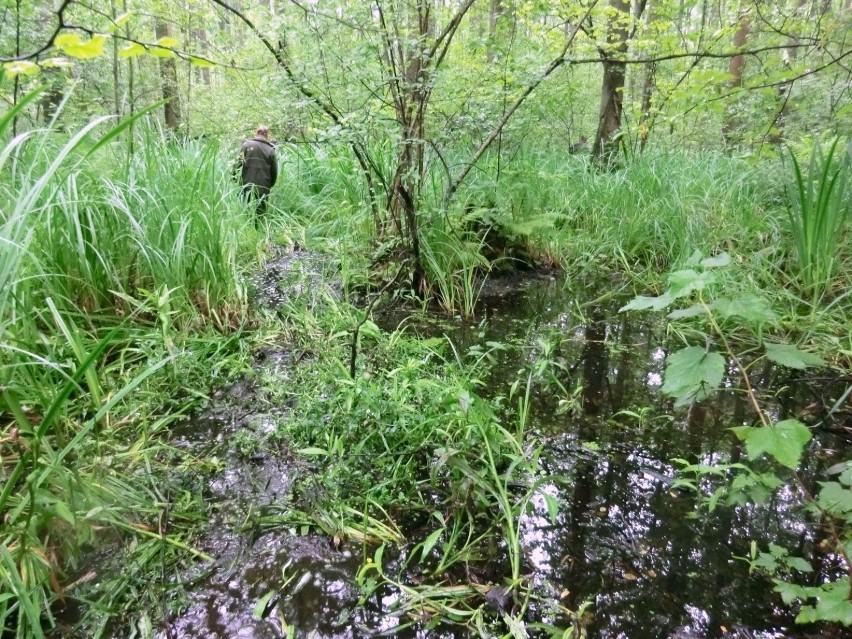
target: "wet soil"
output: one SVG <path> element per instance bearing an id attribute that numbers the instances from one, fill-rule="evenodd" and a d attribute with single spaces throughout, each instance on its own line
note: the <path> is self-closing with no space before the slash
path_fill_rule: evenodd
<path id="1" fill-rule="evenodd" d="M 572 609 L 593 602 L 583 620 L 590 637 L 640 639 L 718 637 L 761 638 L 839 636 L 832 628 L 798 627 L 767 579 L 748 574 L 748 566 L 735 557 L 747 555 L 750 541 L 765 549 L 769 542 L 783 544 L 828 572 L 832 559 L 821 554 L 819 534 L 797 506 L 799 489 L 791 484 L 766 505 L 719 509 L 708 514 L 688 491 L 673 488 L 678 458 L 706 463 L 738 461 L 744 453 L 727 428 L 753 421 L 736 377 L 726 380 L 725 390 L 692 409 L 677 409 L 659 392 L 668 345 L 665 327 L 658 319 L 617 313 L 625 298 L 618 281 L 573 286 L 559 271 L 541 271 L 506 276 L 486 283 L 474 322 L 434 314 L 412 320 L 406 312 L 386 311 L 376 319 L 386 331 L 405 323 L 407 331 L 424 336 L 447 335 L 460 350 L 501 342 L 489 385 L 497 394 L 549 345 L 559 381 L 571 397 L 542 386 L 535 391 L 529 436 L 542 443 L 546 470 L 555 480 L 544 489 L 563 504 L 554 522 L 541 496 L 521 522 L 526 571 L 542 601 L 558 601 Z M 393 632 L 401 620 L 391 611 L 396 597 L 390 591 L 360 604 L 355 578 L 365 550 L 298 529 L 265 532 L 244 527 L 253 511 L 286 507 L 303 468 L 284 450 L 240 450 L 240 443 L 264 438 L 287 413 L 288 406 L 257 413 L 254 385 L 245 382 L 221 394 L 212 409 L 174 432 L 174 443 L 195 456 L 220 459 L 221 469 L 208 476 L 202 491 L 214 514 L 207 533 L 194 545 L 216 559 L 181 577 L 189 583 L 183 606 L 168 619 L 161 638 L 207 639 L 303 637 L 354 638 Z M 777 418 L 833 404 L 844 387 L 791 379 L 786 371 L 767 366 L 755 373 L 754 383 Z M 327 262 L 315 255 L 281 253 L 257 281 L 262 304 L 284 305 L 295 286 L 312 291 L 320 301 L 323 287 L 336 291 L 321 274 Z M 829 466 L 849 456 L 849 441 L 818 425 L 799 476 L 811 486 Z M 285 383 L 298 358 L 285 346 L 260 353 L 257 367 Z M 398 633 L 403 637 L 477 637 L 465 628 L 414 628 Z M 555 624 L 563 620 L 544 603 L 532 607 L 530 618 Z"/>

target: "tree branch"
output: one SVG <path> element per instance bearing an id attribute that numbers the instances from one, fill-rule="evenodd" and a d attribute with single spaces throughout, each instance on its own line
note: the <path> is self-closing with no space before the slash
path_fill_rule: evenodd
<path id="1" fill-rule="evenodd" d="M 12 57 L 0 57 L 0 62 L 11 62 L 31 59 L 37 57 L 52 47 L 55 40 L 63 28 L 67 26 L 64 21 L 64 13 L 75 0 L 63 0 L 56 12 L 57 20 L 57 24 L 44 45 L 35 51 L 24 54 L 17 53 Z"/>
<path id="2" fill-rule="evenodd" d="M 481 157 L 500 134 L 508 121 L 533 91 L 558 68 L 566 62 L 566 55 L 578 32 L 574 29 L 567 39 L 560 53 L 536 80 L 530 84 L 506 111 L 486 138 L 480 145 L 469 162 L 465 165 L 456 178 L 449 183 L 444 195 L 444 204 L 448 202 Z M 583 24 L 598 1 L 593 0 L 578 24 Z"/>

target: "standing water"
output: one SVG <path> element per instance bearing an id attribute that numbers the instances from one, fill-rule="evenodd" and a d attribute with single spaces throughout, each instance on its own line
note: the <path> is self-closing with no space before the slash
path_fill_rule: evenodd
<path id="1" fill-rule="evenodd" d="M 520 372 L 546 360 L 549 382 L 534 385 L 526 437 L 540 444 L 546 481 L 520 522 L 523 571 L 532 585 L 533 598 L 527 616 L 529 637 L 548 636 L 543 624 L 566 625 L 555 604 L 583 612 L 574 622 L 592 637 L 635 639 L 730 637 L 754 639 L 842 636 L 829 627 L 795 625 L 795 612 L 782 604 L 769 579 L 750 572 L 746 560 L 753 542 L 762 551 L 772 542 L 808 559 L 817 570 L 807 583 L 815 583 L 832 568 L 831 557 L 823 556 L 819 530 L 801 509 L 800 488 L 791 482 L 766 504 L 708 509 L 699 505 L 695 493 L 677 484 L 679 463 L 736 463 L 745 455 L 729 428 L 754 423 L 753 413 L 732 366 L 721 392 L 690 408 L 677 408 L 660 392 L 665 358 L 670 344 L 665 323 L 644 314 L 617 313 L 626 300 L 613 283 L 595 289 L 596 300 L 571 288 L 560 273 L 536 273 L 491 280 L 483 290 L 475 323 L 438 317 L 414 319 L 390 310 L 375 319 L 388 332 L 403 324 L 409 332 L 426 337 L 445 336 L 458 352 L 495 347 L 487 388 L 504 395 Z M 230 389 L 215 408 L 174 433 L 176 444 L 199 458 L 216 458 L 222 469 L 206 478 L 202 491 L 213 515 L 208 532 L 195 546 L 216 560 L 190 569 L 182 577 L 186 600 L 167 619 L 161 638 L 259 639 L 284 637 L 353 638 L 385 634 L 406 637 L 480 637 L 473 628 L 423 623 L 410 628 L 395 610 L 400 596 L 387 587 L 363 601 L 355 576 L 374 549 L 332 539 L 300 527 L 266 530 L 251 526 L 251 514 L 289 504 L 294 485 L 307 470 L 286 451 L 237 451 L 240 433 L 262 435 L 288 414 L 289 406 L 262 415 L 253 411 L 254 388 L 247 383 Z M 752 381 L 774 418 L 783 419 L 806 406 L 829 405 L 834 388 L 789 379 L 785 371 L 768 366 L 754 373 Z M 817 427 L 799 475 L 801 486 L 813 486 L 826 468 L 848 456 L 848 440 Z M 286 349 L 262 351 L 258 367 L 284 385 L 301 356 Z M 298 262 L 277 261 L 277 279 L 289 278 Z M 267 282 L 274 290 L 266 301 L 280 304 L 281 286 Z M 496 613 L 505 605 L 497 592 L 489 603 Z M 408 549 L 403 545 L 389 561 L 401 562 Z"/>

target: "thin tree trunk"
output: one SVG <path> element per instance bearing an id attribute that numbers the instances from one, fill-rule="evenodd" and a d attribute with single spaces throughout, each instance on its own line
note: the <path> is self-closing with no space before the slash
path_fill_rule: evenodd
<path id="1" fill-rule="evenodd" d="M 402 139 L 388 201 L 389 217 L 398 228 L 404 227 L 414 265 L 412 286 L 417 292 L 424 292 L 425 274 L 421 261 L 419 235 L 417 220 L 417 204 L 424 171 L 424 144 L 425 140 L 424 121 L 430 91 L 426 56 L 428 49 L 427 39 L 431 30 L 431 0 L 418 0 L 417 11 L 416 39 L 414 44 L 400 56 L 405 64 L 404 77 L 401 86 L 397 87 L 395 101 L 397 118 L 402 127 Z"/>
<path id="2" fill-rule="evenodd" d="M 115 114 L 120 117 L 122 112 L 121 104 L 120 75 L 120 68 L 118 54 L 118 39 L 112 38 L 113 43 L 112 52 L 113 93 Z M 117 16 L 117 10 L 115 0 L 111 0 L 110 4 L 111 14 L 113 21 Z"/>
<path id="3" fill-rule="evenodd" d="M 608 42 L 610 46 L 603 58 L 603 76 L 599 117 L 599 123 L 591 155 L 598 161 L 607 162 L 616 154 L 618 146 L 618 135 L 621 125 L 623 109 L 623 96 L 626 68 L 624 60 L 628 45 L 630 6 L 629 0 L 611 0 L 610 5 L 615 12 L 608 22 Z"/>
<path id="4" fill-rule="evenodd" d="M 20 38 L 21 34 L 20 13 L 20 4 L 21 0 L 16 0 L 16 20 L 15 43 L 15 53 L 16 57 L 20 56 Z M 15 75 L 13 86 L 13 107 L 17 106 L 20 86 L 19 81 L 19 76 Z M 18 132 L 18 117 L 17 115 L 13 118 L 12 125 L 12 133 L 13 137 L 16 137 Z"/>
<path id="5" fill-rule="evenodd" d="M 208 53 L 208 41 L 206 29 L 202 28 L 195 29 L 194 33 L 196 40 L 200 43 L 201 47 L 200 48 L 202 55 L 206 56 Z M 205 65 L 198 68 L 201 83 L 205 86 L 211 86 L 211 69 Z"/>
<path id="6" fill-rule="evenodd" d="M 778 86 L 778 98 L 780 106 L 774 123 L 773 130 L 769 136 L 769 141 L 774 144 L 779 144 L 783 141 L 789 104 L 790 93 L 792 89 L 793 83 L 789 82 Z M 795 65 L 798 52 L 798 45 L 800 41 L 797 35 L 793 34 L 787 40 L 788 47 L 782 51 L 783 61 L 784 66 L 789 69 Z M 804 6 L 808 0 L 797 0 L 793 15 L 794 19 L 799 17 Z"/>
<path id="7" fill-rule="evenodd" d="M 745 63 L 744 55 L 738 54 L 730 58 L 728 71 L 730 76 L 729 87 L 734 88 L 740 88 L 743 84 L 743 74 Z M 751 22 L 750 13 L 746 10 L 740 12 L 739 26 L 734 36 L 733 44 L 736 49 L 740 49 L 745 46 L 749 34 Z M 738 128 L 740 123 L 736 106 L 730 106 L 728 111 L 722 134 L 727 146 L 731 147 L 733 143 L 733 133 Z"/>
<path id="8" fill-rule="evenodd" d="M 502 0 L 490 0 L 489 4 L 488 23 L 488 40 L 486 57 L 489 62 L 493 62 L 496 58 L 496 46 L 498 34 L 498 23 L 504 12 L 504 8 L 502 5 Z"/>
<path id="9" fill-rule="evenodd" d="M 180 99 L 178 90 L 177 67 L 175 58 L 160 58 L 160 66 L 161 82 L 163 98 L 168 101 L 164 104 L 165 123 L 167 128 L 172 132 L 176 132 L 182 124 Z M 159 22 L 156 26 L 156 39 L 172 36 L 171 24 L 164 22 Z"/>
<path id="10" fill-rule="evenodd" d="M 639 132 L 639 142 L 640 150 L 644 150 L 650 133 L 652 100 L 656 82 L 657 62 L 650 62 L 645 65 L 641 92 L 640 107 Z M 647 11 L 643 29 L 643 34 L 646 39 L 649 35 L 649 30 L 654 20 L 656 7 L 656 0 L 649 0 L 646 7 Z"/>

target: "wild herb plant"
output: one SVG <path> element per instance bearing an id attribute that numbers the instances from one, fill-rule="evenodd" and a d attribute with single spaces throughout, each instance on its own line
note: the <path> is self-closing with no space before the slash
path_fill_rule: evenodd
<path id="1" fill-rule="evenodd" d="M 51 612 L 55 600 L 89 587 L 89 599 L 120 611 L 129 596 L 147 596 L 138 587 L 144 568 L 117 576 L 99 575 L 99 586 L 90 586 L 91 578 L 71 579 L 83 546 L 107 536 L 139 540 L 125 552 L 129 563 L 162 560 L 164 566 L 186 556 L 207 557 L 192 548 L 183 535 L 198 522 L 172 503 L 172 512 L 184 522 L 167 530 L 161 516 L 169 500 L 159 433 L 205 395 L 191 387 L 205 388 L 216 371 L 227 371 L 238 347 L 217 331 L 232 330 L 246 319 L 238 250 L 254 233 L 246 230 L 241 206 L 226 187 L 216 153 L 162 146 L 142 158 L 129 158 L 119 139 L 133 119 L 106 128 L 107 118 L 100 118 L 67 137 L 49 130 L 33 130 L 11 139 L 0 153 L 0 357 L 3 416 L 0 434 L 0 584 L 0 629 L 18 637 L 40 637 L 57 623 Z M 34 92 L 0 119 L 0 138 L 4 136 L 14 115 L 39 96 Z M 181 400 L 175 399 L 175 390 L 186 384 L 192 391 Z M 223 355 L 212 366 L 201 361 Z M 192 330 L 206 332 L 201 340 L 191 334 Z M 112 167 L 101 159 L 111 153 Z"/>
<path id="2" fill-rule="evenodd" d="M 701 328 L 685 333 L 701 340 L 702 344 L 687 345 L 667 356 L 662 392 L 675 400 L 675 405 L 688 405 L 706 399 L 719 390 L 726 369 L 732 365 L 741 379 L 743 389 L 754 411 L 756 425 L 731 427 L 732 432 L 744 443 L 749 463 L 703 464 L 679 459 L 681 477 L 673 487 L 684 487 L 701 495 L 710 511 L 720 505 L 766 502 L 783 483 L 776 470 L 764 470 L 755 463 L 763 458 L 789 471 L 796 471 L 812 436 L 809 428 L 797 419 L 774 420 L 761 406 L 759 397 L 750 380 L 750 368 L 763 357 L 780 366 L 798 370 L 828 366 L 824 359 L 795 345 L 773 341 L 765 330 L 777 323 L 778 317 L 766 300 L 751 294 L 723 296 L 718 285 L 724 281 L 719 272 L 730 266 L 731 259 L 726 253 L 704 259 L 696 252 L 683 269 L 669 273 L 667 290 L 658 297 L 639 296 L 620 310 L 627 311 L 650 309 L 660 312 L 676 305 L 690 304 L 667 313 L 669 320 L 699 321 Z M 805 505 L 814 512 L 828 530 L 831 550 L 840 560 L 845 574 L 833 576 L 821 586 L 801 586 L 791 582 L 790 569 L 810 573 L 811 566 L 779 545 L 762 554 L 754 547 L 748 560 L 753 568 L 786 577 L 775 579 L 775 589 L 786 603 L 815 601 L 814 605 L 805 605 L 797 617 L 797 622 L 830 621 L 852 626 L 852 605 L 849 601 L 852 540 L 852 473 L 847 460 L 831 472 L 838 475 L 837 481 L 821 482 L 819 493 L 813 496 L 804 488 Z M 750 361 L 738 353 L 743 342 L 733 342 L 733 326 L 746 329 L 762 354 L 750 353 Z M 708 478 L 721 479 L 721 484 L 709 495 L 704 494 L 703 481 Z"/>

